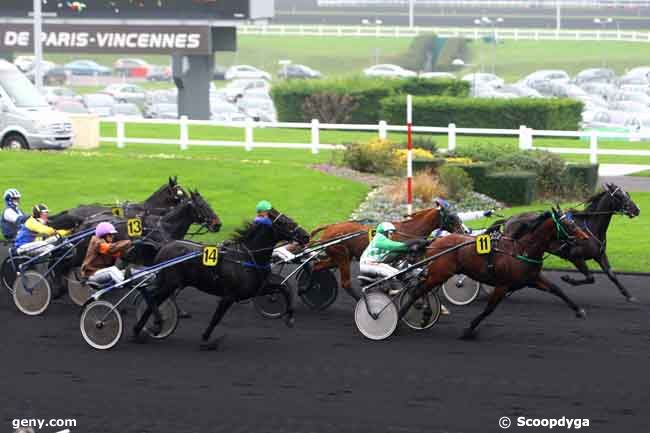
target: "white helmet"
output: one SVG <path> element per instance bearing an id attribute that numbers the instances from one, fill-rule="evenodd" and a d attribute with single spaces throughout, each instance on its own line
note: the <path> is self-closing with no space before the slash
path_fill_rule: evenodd
<path id="1" fill-rule="evenodd" d="M 9 202 L 10 200 L 19 199 L 21 198 L 21 194 L 18 190 L 11 188 L 13 189 L 7 189 L 4 193 L 4 198 L 5 202 Z"/>

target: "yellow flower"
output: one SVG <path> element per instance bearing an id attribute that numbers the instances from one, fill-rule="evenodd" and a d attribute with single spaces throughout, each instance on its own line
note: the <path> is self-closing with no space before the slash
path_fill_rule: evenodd
<path id="1" fill-rule="evenodd" d="M 433 160 L 434 158 L 433 154 L 429 151 L 424 149 L 416 148 L 413 151 L 413 160 Z M 400 164 L 405 164 L 406 162 L 408 150 L 406 149 L 400 149 L 395 152 L 396 158 Z"/>

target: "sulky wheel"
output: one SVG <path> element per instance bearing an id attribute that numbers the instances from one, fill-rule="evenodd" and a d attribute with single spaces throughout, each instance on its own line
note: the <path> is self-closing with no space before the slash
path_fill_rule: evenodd
<path id="1" fill-rule="evenodd" d="M 321 311 L 326 309 L 334 303 L 338 294 L 338 282 L 333 272 L 327 269 L 315 272 L 312 272 L 311 269 L 306 269 L 299 274 L 297 279 L 298 289 L 298 293 L 303 303 L 312 310 L 317 311 Z"/>
<path id="2" fill-rule="evenodd" d="M 439 320 L 441 313 L 441 303 L 438 295 L 436 291 L 429 291 L 426 295 L 415 301 L 411 307 L 404 315 L 401 319 L 406 325 L 415 330 L 424 330 L 433 326 Z M 400 311 L 412 298 L 412 292 L 406 291 L 400 295 Z"/>
<path id="3" fill-rule="evenodd" d="M 149 330 L 153 327 L 155 318 L 154 314 L 152 314 L 142 330 L 155 339 L 165 339 L 174 333 L 178 326 L 179 322 L 179 311 L 176 303 L 172 298 L 168 298 L 158 307 L 162 318 L 161 330 L 159 334 L 154 334 Z M 136 320 L 138 323 L 140 319 L 144 314 L 148 306 L 146 300 L 140 294 L 135 301 L 136 309 Z"/>
<path id="4" fill-rule="evenodd" d="M 17 256 L 12 259 L 9 257 L 5 258 L 0 267 L 0 277 L 4 286 L 8 290 L 13 294 L 13 288 L 17 273 L 17 267 L 22 263 L 28 261 L 31 257 L 23 256 Z"/>
<path id="5" fill-rule="evenodd" d="M 81 315 L 80 324 L 81 333 L 86 342 L 92 347 L 99 350 L 105 350 L 110 349 L 115 346 L 122 336 L 123 330 L 123 324 L 121 315 L 116 307 L 108 301 L 98 300 L 88 304 Z"/>
<path id="6" fill-rule="evenodd" d="M 90 298 L 95 291 L 81 281 L 80 276 L 81 272 L 79 267 L 76 267 L 69 270 L 64 277 L 64 280 L 67 286 L 69 296 L 73 303 L 79 306 L 83 306 Z"/>
<path id="7" fill-rule="evenodd" d="M 14 303 L 20 311 L 27 315 L 34 316 L 42 314 L 48 307 L 52 297 L 50 286 L 45 277 L 34 271 L 27 271 L 16 277 L 13 287 L 13 295 Z"/>
<path id="8" fill-rule="evenodd" d="M 442 286 L 442 291 L 449 302 L 455 305 L 461 306 L 468 305 L 476 299 L 481 289 L 481 283 L 474 280 L 464 275 L 455 275 L 445 282 Z"/>
<path id="9" fill-rule="evenodd" d="M 253 299 L 253 303 L 255 308 L 263 317 L 271 319 L 277 319 L 283 317 L 287 312 L 289 308 L 289 300 L 286 295 L 279 290 L 273 290 L 271 293 L 258 296 Z"/>
<path id="10" fill-rule="evenodd" d="M 387 338 L 392 335 L 397 326 L 399 318 L 398 309 L 387 294 L 379 292 L 367 293 L 364 300 L 363 296 L 357 303 L 355 310 L 355 323 L 360 332 L 366 337 L 373 340 L 382 340 Z"/>

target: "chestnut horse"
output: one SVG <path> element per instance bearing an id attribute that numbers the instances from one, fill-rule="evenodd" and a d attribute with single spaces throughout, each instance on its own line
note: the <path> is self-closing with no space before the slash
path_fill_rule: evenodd
<path id="1" fill-rule="evenodd" d="M 415 213 L 409 216 L 404 220 L 392 223 L 396 226 L 397 231 L 395 235 L 396 241 L 428 236 L 432 231 L 441 227 L 450 232 L 462 232 L 462 225 L 459 217 L 442 206 L 438 208 L 430 208 Z M 361 235 L 329 247 L 325 250 L 327 257 L 316 262 L 313 269 L 314 272 L 329 268 L 338 267 L 341 277 L 341 286 L 352 296 L 357 300 L 361 297 L 352 290 L 350 265 L 353 259 L 359 259 L 369 244 L 369 237 Z M 321 232 L 320 241 L 323 241 L 356 232 L 363 231 L 368 232 L 376 227 L 353 221 L 347 221 L 319 227 L 313 230 L 310 235 L 313 241 L 315 235 Z"/>
<path id="2" fill-rule="evenodd" d="M 559 239 L 571 240 L 576 239 L 585 240 L 589 238 L 577 225 L 569 212 L 565 214 L 560 210 L 554 209 L 550 212 L 542 213 L 533 220 L 522 224 L 521 228 L 510 237 L 503 235 L 497 240 L 492 240 L 491 254 L 479 255 L 474 237 L 455 233 L 435 240 L 426 250 L 427 257 L 442 254 L 428 264 L 426 279 L 415 291 L 412 301 L 401 307 L 400 313 L 405 313 L 418 298 L 440 285 L 456 274 L 464 274 L 475 280 L 495 287 L 484 311 L 475 318 L 464 332 L 462 338 L 470 338 L 481 321 L 493 312 L 497 306 L 507 294 L 529 286 L 548 292 L 560 298 L 575 311 L 577 317 L 586 318 L 584 310 L 576 305 L 559 287 L 540 274 L 543 262 L 543 255 L 551 243 Z M 450 249 L 449 253 L 441 254 Z"/>

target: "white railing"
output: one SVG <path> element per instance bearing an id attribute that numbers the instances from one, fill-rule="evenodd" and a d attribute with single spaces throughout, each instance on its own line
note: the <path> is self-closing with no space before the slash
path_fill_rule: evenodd
<path id="1" fill-rule="evenodd" d="M 415 0 L 416 6 L 430 6 L 481 7 L 490 7 L 555 8 L 558 0 Z M 609 8 L 632 7 L 646 7 L 650 6 L 650 0 L 561 0 L 561 4 L 563 8 L 601 8 L 605 7 Z M 318 0 L 318 6 L 323 7 L 349 7 L 372 6 L 397 6 L 401 7 L 409 4 L 409 0 Z"/>
<path id="2" fill-rule="evenodd" d="M 116 143 L 118 148 L 122 148 L 127 144 L 161 144 L 178 145 L 182 151 L 192 146 L 219 146 L 242 147 L 249 151 L 255 148 L 279 148 L 310 149 L 315 155 L 320 150 L 343 149 L 341 144 L 323 144 L 320 139 L 320 132 L 325 130 L 377 132 L 379 138 L 386 139 L 390 131 L 406 133 L 407 129 L 406 125 L 389 125 L 384 120 L 376 124 L 326 124 L 314 119 L 309 123 L 296 123 L 280 122 L 274 123 L 252 122 L 239 122 L 227 123 L 208 121 L 189 120 L 185 115 L 177 120 L 106 118 L 102 122 L 114 122 L 116 126 L 116 137 L 100 137 L 101 142 Z M 519 149 L 540 149 L 562 154 L 586 154 L 590 156 L 590 162 L 594 164 L 598 162 L 598 155 L 639 156 L 650 156 L 650 149 L 600 149 L 598 143 L 600 139 L 622 139 L 630 141 L 650 140 L 650 132 L 644 133 L 605 132 L 595 131 L 568 131 L 534 130 L 523 125 L 516 129 L 460 128 L 451 123 L 446 127 L 413 126 L 412 131 L 416 133 L 447 134 L 449 151 L 456 149 L 457 135 L 491 136 L 518 136 Z M 214 126 L 243 128 L 245 141 L 233 141 L 198 140 L 190 139 L 189 127 L 193 125 Z M 256 142 L 254 138 L 255 129 L 284 128 L 309 130 L 311 139 L 309 143 Z M 179 137 L 166 139 L 127 137 L 125 127 L 127 123 L 158 125 L 175 125 L 179 127 Z M 575 148 L 534 146 L 533 137 L 584 138 L 589 139 L 589 147 Z"/>
<path id="3" fill-rule="evenodd" d="M 411 38 L 421 34 L 434 33 L 442 37 L 461 37 L 476 40 L 488 37 L 494 37 L 498 40 L 544 40 L 607 41 L 625 41 L 650 42 L 650 32 L 611 30 L 563 30 L 525 29 L 512 29 L 498 28 L 492 29 L 482 28 L 423 27 L 381 26 L 305 25 L 239 25 L 238 30 L 239 34 L 277 36 L 370 37 L 398 37 Z"/>

